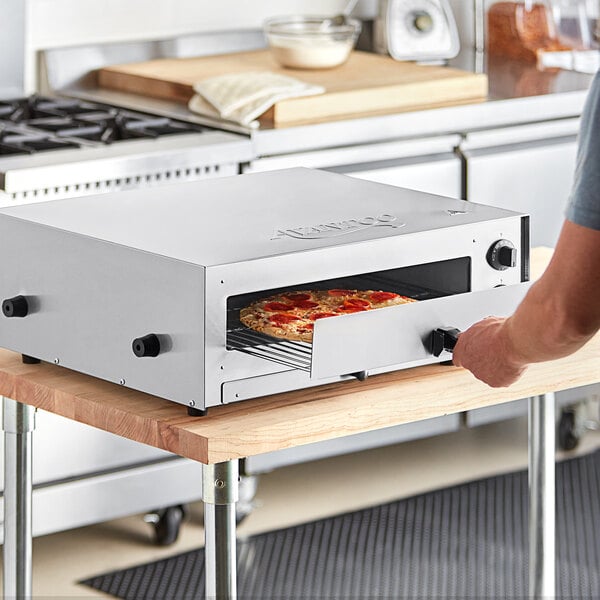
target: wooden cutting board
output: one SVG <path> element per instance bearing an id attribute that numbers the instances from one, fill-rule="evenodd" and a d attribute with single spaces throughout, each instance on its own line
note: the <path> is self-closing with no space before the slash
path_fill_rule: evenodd
<path id="1" fill-rule="evenodd" d="M 98 81 L 101 87 L 186 103 L 193 95 L 193 84 L 204 79 L 224 74 L 257 71 L 272 71 L 325 87 L 325 94 L 280 101 L 260 119 L 261 125 L 282 126 L 320 122 L 359 116 L 426 109 L 445 105 L 483 100 L 487 97 L 488 85 L 486 74 L 476 74 L 442 66 L 425 66 L 407 62 L 399 62 L 387 57 L 364 52 L 355 51 L 344 65 L 328 70 L 301 70 L 281 68 L 268 50 L 196 58 L 164 59 L 107 67 L 99 70 Z"/>

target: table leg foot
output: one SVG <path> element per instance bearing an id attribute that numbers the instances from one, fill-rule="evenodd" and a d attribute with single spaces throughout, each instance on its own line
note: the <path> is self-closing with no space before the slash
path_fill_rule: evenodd
<path id="1" fill-rule="evenodd" d="M 530 398 L 529 403 L 529 597 L 539 599 L 555 598 L 555 398 L 553 392 L 543 395 Z"/>
<path id="2" fill-rule="evenodd" d="M 4 538 L 3 561 L 3 586 L 4 598 L 31 599 L 32 588 L 32 436 L 35 425 L 35 408 L 3 397 L 3 421 L 5 456 L 4 473 Z"/>
<path id="3" fill-rule="evenodd" d="M 203 490 L 205 541 L 205 566 L 206 600 L 235 600 L 237 596 L 236 519 L 236 505 L 239 495 L 239 468 L 237 459 L 211 465 L 203 465 Z"/>

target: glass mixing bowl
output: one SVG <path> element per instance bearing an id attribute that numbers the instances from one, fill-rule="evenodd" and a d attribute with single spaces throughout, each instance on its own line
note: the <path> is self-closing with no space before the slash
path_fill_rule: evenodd
<path id="1" fill-rule="evenodd" d="M 335 67 L 344 63 L 348 58 L 355 44 L 361 29 L 361 21 L 346 18 L 342 24 L 338 24 L 337 20 L 331 17 L 317 16 L 290 16 L 271 18 L 265 22 L 264 29 L 270 49 L 274 57 L 282 66 L 297 69 L 326 69 Z"/>

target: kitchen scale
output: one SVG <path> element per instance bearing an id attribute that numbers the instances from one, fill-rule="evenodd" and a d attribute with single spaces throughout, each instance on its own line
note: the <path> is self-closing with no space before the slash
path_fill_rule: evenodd
<path id="1" fill-rule="evenodd" d="M 379 11 L 374 27 L 375 48 L 378 53 L 387 54 L 397 60 L 428 62 L 442 61 L 457 56 L 460 47 L 457 26 L 448 0 L 380 0 Z"/>

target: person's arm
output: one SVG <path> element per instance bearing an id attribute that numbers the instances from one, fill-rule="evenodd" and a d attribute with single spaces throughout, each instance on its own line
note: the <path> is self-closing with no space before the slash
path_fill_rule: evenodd
<path id="1" fill-rule="evenodd" d="M 519 378 L 528 364 L 559 358 L 573 353 L 587 342 L 600 328 L 600 231 L 565 221 L 553 258 L 544 274 L 531 288 L 514 315 L 507 319 L 489 318 L 477 323 L 460 335 L 453 354 L 454 364 L 471 370 L 475 376 L 493 387 L 508 386 Z"/>

